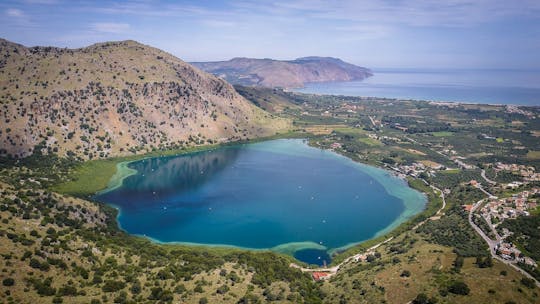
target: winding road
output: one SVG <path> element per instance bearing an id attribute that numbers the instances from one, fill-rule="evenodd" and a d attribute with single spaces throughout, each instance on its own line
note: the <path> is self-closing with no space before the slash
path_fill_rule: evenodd
<path id="1" fill-rule="evenodd" d="M 495 251 L 495 247 L 499 241 L 490 239 L 473 221 L 472 217 L 475 210 L 480 207 L 484 199 L 482 199 L 475 203 L 472 208 L 468 216 L 468 221 L 471 226 L 484 240 L 488 244 L 490 252 L 492 258 L 496 259 L 505 264 L 508 265 L 527 277 L 534 280 L 537 286 L 540 287 L 540 282 L 527 272 L 519 267 L 512 261 L 506 260 L 497 255 Z M 495 235 L 498 236 L 497 232 Z"/>
<path id="2" fill-rule="evenodd" d="M 481 171 L 481 175 L 484 180 L 489 183 L 493 185 L 496 185 L 496 182 L 487 178 L 485 174 L 485 170 L 483 168 Z"/>

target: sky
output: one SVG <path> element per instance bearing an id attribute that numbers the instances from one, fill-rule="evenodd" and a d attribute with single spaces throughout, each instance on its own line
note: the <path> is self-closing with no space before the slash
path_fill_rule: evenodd
<path id="1" fill-rule="evenodd" d="M 287 59 L 308 56 L 326 56 L 337 57 L 352 63 L 372 68 L 425 68 L 540 69 L 540 0 L 325 0 L 243 0 L 213 1 L 207 0 L 187 1 L 141 0 L 115 1 L 25 0 L 0 0 L 0 37 L 27 46 L 42 45 L 75 48 L 83 47 L 99 42 L 130 39 L 162 49 L 186 61 L 207 61 L 226 60 L 236 57 Z"/>

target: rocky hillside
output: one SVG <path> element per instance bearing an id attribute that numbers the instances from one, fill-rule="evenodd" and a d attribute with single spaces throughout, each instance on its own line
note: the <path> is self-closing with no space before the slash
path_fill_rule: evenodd
<path id="1" fill-rule="evenodd" d="M 347 63 L 337 58 L 325 57 L 306 57 L 288 61 L 284 61 L 268 59 L 235 58 L 228 61 L 210 62 L 197 62 L 191 63 L 206 71 L 225 79 L 231 83 L 252 86 L 278 87 L 287 88 L 303 87 L 305 83 L 314 82 L 322 82 L 345 81 L 362 80 L 368 77 L 372 76 L 372 72 L 366 68 Z"/>
<path id="2" fill-rule="evenodd" d="M 156 149 L 180 148 L 184 146 L 237 140 L 273 134 L 288 127 L 288 122 L 276 118 L 256 107 L 237 93 L 232 86 L 220 79 L 204 72 L 163 51 L 132 41 L 102 43 L 79 49 L 66 49 L 51 47 L 27 47 L 0 39 L 0 154 L 22 157 L 32 154 L 37 149 L 44 153 L 57 153 L 61 155 L 72 155 L 87 159 L 144 152 Z"/>

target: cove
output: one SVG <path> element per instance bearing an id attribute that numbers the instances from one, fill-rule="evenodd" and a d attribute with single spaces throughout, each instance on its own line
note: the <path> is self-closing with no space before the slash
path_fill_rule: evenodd
<path id="1" fill-rule="evenodd" d="M 304 139 L 281 139 L 256 143 L 228 146 L 213 150 L 183 155 L 151 158 L 118 165 L 126 174 L 122 177 L 121 169 L 111 183 L 111 187 L 96 195 L 95 199 L 119 208 L 118 220 L 121 228 L 132 234 L 147 236 L 157 241 L 220 246 L 230 246 L 253 249 L 268 249 L 293 255 L 303 261 L 315 264 L 329 262 L 328 254 L 374 237 L 393 228 L 422 210 L 426 202 L 424 195 L 408 187 L 404 181 L 381 169 L 357 163 L 332 151 L 310 147 Z"/>

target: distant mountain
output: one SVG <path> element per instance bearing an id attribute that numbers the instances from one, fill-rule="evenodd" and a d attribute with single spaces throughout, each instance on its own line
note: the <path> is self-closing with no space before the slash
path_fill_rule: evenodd
<path id="1" fill-rule="evenodd" d="M 362 80 L 373 75 L 371 71 L 367 68 L 357 66 L 332 57 L 304 57 L 289 61 L 284 61 L 268 59 L 235 58 L 228 61 L 208 62 L 193 62 L 192 64 L 204 70 L 222 78 L 233 84 L 253 86 L 276 87 L 288 88 L 303 87 L 305 83 L 314 82 L 324 82 L 345 81 Z"/>
<path id="2" fill-rule="evenodd" d="M 288 122 L 274 118 L 239 95 L 230 84 L 212 75 L 202 71 L 163 51 L 132 41 L 106 42 L 79 49 L 67 49 L 51 47 L 27 47 L 0 39 L 0 154 L 22 157 L 33 153 L 35 148 L 43 152 L 75 155 L 85 159 L 143 152 L 161 148 L 177 148 L 188 145 L 236 140 L 274 134 L 288 126 Z"/>

